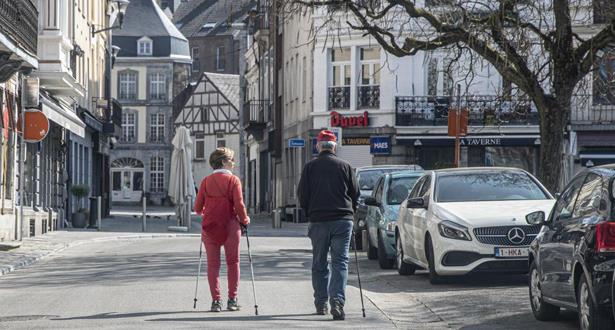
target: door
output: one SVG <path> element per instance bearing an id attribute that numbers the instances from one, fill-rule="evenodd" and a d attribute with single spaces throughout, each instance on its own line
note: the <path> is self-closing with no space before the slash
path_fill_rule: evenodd
<path id="1" fill-rule="evenodd" d="M 418 260 L 416 252 L 414 248 L 415 231 L 414 218 L 414 214 L 417 209 L 407 208 L 406 214 L 401 225 L 402 229 L 401 235 L 403 236 L 404 250 L 405 255 L 414 260 Z M 426 177 L 421 177 L 414 186 L 408 197 L 408 200 L 419 196 L 422 187 L 425 182 Z"/>
<path id="2" fill-rule="evenodd" d="M 602 177 L 593 173 L 589 173 L 585 179 L 584 183 L 580 189 L 575 204 L 571 218 L 561 221 L 556 234 L 559 236 L 558 249 L 554 250 L 554 258 L 562 261 L 555 270 L 557 282 L 554 286 L 557 287 L 555 298 L 559 300 L 571 303 L 576 303 L 573 272 L 575 252 L 578 248 L 586 231 L 585 229 L 589 224 L 596 223 L 600 217 L 600 206 L 602 194 Z"/>
<path id="3" fill-rule="evenodd" d="M 563 274 L 563 271 L 566 267 L 565 252 L 570 249 L 565 246 L 565 241 L 564 232 L 568 226 L 574 222 L 572 215 L 575 203 L 577 199 L 586 175 L 584 174 L 575 178 L 566 188 L 559 198 L 553 211 L 549 222 L 546 227 L 546 231 L 539 246 L 538 267 L 541 274 L 543 294 L 549 297 L 555 298 L 564 296 L 561 290 L 564 290 L 562 283 L 569 281 L 569 275 Z"/>
<path id="4" fill-rule="evenodd" d="M 422 208 L 416 208 L 413 214 L 413 238 L 414 250 L 417 255 L 417 260 L 427 264 L 427 259 L 425 253 L 425 236 L 427 231 L 428 213 L 429 215 L 428 209 Z M 430 200 L 432 181 L 431 176 L 426 176 L 425 181 L 421 188 L 417 197 L 422 198 L 427 205 Z"/>
<path id="5" fill-rule="evenodd" d="M 372 246 L 377 247 L 378 231 L 378 225 L 383 215 L 383 208 L 382 204 L 379 206 L 369 206 L 368 209 L 367 223 L 367 227 L 369 234 L 369 238 Z M 381 177 L 376 183 L 374 191 L 372 195 L 376 201 L 382 203 L 384 186 L 384 177 Z"/>
<path id="6" fill-rule="evenodd" d="M 114 202 L 139 202 L 143 192 L 143 170 L 127 169 L 120 169 L 118 170 L 112 170 L 112 177 L 113 182 L 112 201 Z"/>

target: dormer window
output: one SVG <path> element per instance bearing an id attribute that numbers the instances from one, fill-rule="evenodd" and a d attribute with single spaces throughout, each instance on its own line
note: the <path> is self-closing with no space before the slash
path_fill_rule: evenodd
<path id="1" fill-rule="evenodd" d="M 151 56 L 153 51 L 153 43 L 151 39 L 147 37 L 142 37 L 142 38 L 138 40 L 138 55 L 141 56 Z"/>

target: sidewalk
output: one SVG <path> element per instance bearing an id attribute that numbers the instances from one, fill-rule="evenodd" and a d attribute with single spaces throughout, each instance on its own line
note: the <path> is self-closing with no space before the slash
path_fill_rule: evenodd
<path id="1" fill-rule="evenodd" d="M 193 213 L 192 226 L 190 232 L 173 232 L 168 230 L 168 226 L 177 226 L 177 222 L 172 208 L 148 208 L 146 226 L 147 232 L 142 232 L 142 212 L 136 208 L 118 207 L 111 212 L 111 217 L 102 220 L 102 232 L 95 229 L 78 229 L 72 228 L 48 233 L 44 235 L 30 238 L 25 238 L 20 247 L 6 251 L 0 251 L 0 276 L 11 272 L 34 263 L 42 259 L 58 253 L 67 248 L 81 245 L 89 242 L 102 241 L 111 241 L 121 239 L 133 239 L 186 237 L 199 236 L 201 229 L 200 217 Z M 267 232 L 267 236 L 271 236 L 271 219 L 266 216 L 258 216 L 253 218 L 250 228 L 249 236 L 260 236 Z M 275 230 L 274 236 L 287 236 L 291 233 L 296 236 L 297 227 L 305 227 L 307 224 L 295 224 L 283 223 L 283 228 Z"/>

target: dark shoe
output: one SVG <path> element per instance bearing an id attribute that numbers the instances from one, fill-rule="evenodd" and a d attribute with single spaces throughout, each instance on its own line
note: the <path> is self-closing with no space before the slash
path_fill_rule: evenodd
<path id="1" fill-rule="evenodd" d="M 221 312 L 222 308 L 221 302 L 218 300 L 213 300 L 212 303 L 211 308 L 211 312 Z"/>
<path id="2" fill-rule="evenodd" d="M 345 320 L 345 314 L 343 308 L 343 307 L 340 303 L 336 302 L 333 302 L 331 305 L 331 313 L 333 317 L 333 320 Z"/>
<path id="3" fill-rule="evenodd" d="M 227 303 L 227 309 L 230 311 L 239 311 L 241 306 L 239 305 L 238 304 L 236 297 L 235 299 L 229 299 Z"/>
<path id="4" fill-rule="evenodd" d="M 315 306 L 316 308 L 316 314 L 319 315 L 327 315 L 328 313 L 328 307 L 327 303 L 323 303 L 325 304 L 319 306 Z"/>

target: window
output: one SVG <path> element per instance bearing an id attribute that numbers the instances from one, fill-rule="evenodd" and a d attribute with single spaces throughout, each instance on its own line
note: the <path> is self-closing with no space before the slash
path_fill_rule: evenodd
<path id="1" fill-rule="evenodd" d="M 424 183 L 420 190 L 419 195 L 419 197 L 428 198 L 429 198 L 430 191 L 431 185 L 431 178 L 430 176 L 426 176 L 424 180 Z"/>
<path id="2" fill-rule="evenodd" d="M 578 195 L 578 193 L 586 175 L 581 175 L 573 180 L 563 192 L 560 197 L 557 201 L 552 215 L 552 219 L 556 222 L 560 220 L 565 219 L 571 218 L 574 205 Z"/>
<path id="3" fill-rule="evenodd" d="M 113 175 L 113 182 L 112 187 L 113 185 L 113 191 L 121 191 L 121 186 L 122 172 L 118 171 L 114 172 L 113 171 L 112 177 Z"/>
<path id="4" fill-rule="evenodd" d="M 224 71 L 225 69 L 225 58 L 226 56 L 225 51 L 225 47 L 217 47 L 216 50 L 216 69 L 219 71 Z"/>
<path id="5" fill-rule="evenodd" d="M 161 157 L 152 157 L 151 159 L 150 174 L 151 192 L 164 192 L 164 159 Z"/>
<path id="6" fill-rule="evenodd" d="M 597 61 L 595 65 L 596 67 L 593 73 L 593 105 L 611 105 L 615 104 L 615 49 L 610 47 L 607 48 L 602 50 L 597 53 Z"/>
<path id="7" fill-rule="evenodd" d="M 331 57 L 332 65 L 332 75 L 331 82 L 333 87 L 346 86 L 351 86 L 351 70 L 350 53 L 350 49 L 346 48 L 344 49 L 333 49 Z"/>
<path id="8" fill-rule="evenodd" d="M 165 115 L 162 113 L 155 114 L 150 114 L 150 142 L 156 143 L 160 143 L 164 142 L 165 124 Z"/>
<path id="9" fill-rule="evenodd" d="M 122 135 L 121 142 L 135 142 L 136 132 L 136 114 L 133 112 L 122 112 Z"/>
<path id="10" fill-rule="evenodd" d="M 193 47 L 191 52 L 192 56 L 193 63 L 192 64 L 192 71 L 195 72 L 199 72 L 200 70 L 200 59 L 199 48 L 197 47 Z"/>
<path id="11" fill-rule="evenodd" d="M 599 215 L 600 211 L 606 209 L 606 203 L 602 199 L 602 178 L 595 174 L 591 173 L 587 176 L 584 184 L 579 191 L 579 195 L 575 204 L 573 215 L 574 218 L 583 218 L 595 215 Z"/>
<path id="12" fill-rule="evenodd" d="M 150 75 L 150 90 L 149 92 L 151 100 L 165 100 L 167 96 L 166 89 L 166 75 L 163 73 L 154 73 Z"/>
<path id="13" fill-rule="evenodd" d="M 119 83 L 119 95 L 120 99 L 125 100 L 137 100 L 137 73 L 129 71 L 127 72 L 121 72 L 119 78 L 120 82 Z"/>
<path id="14" fill-rule="evenodd" d="M 144 37 L 138 40 L 138 55 L 141 56 L 150 56 L 153 54 L 152 47 L 152 40 L 146 37 Z"/>
<path id="15" fill-rule="evenodd" d="M 400 205 L 404 199 L 408 198 L 409 191 L 413 186 L 419 177 L 415 176 L 416 177 L 408 177 L 394 178 L 390 183 L 387 194 L 387 205 Z"/>
<path id="16" fill-rule="evenodd" d="M 361 85 L 365 86 L 374 85 L 379 85 L 380 81 L 380 77 L 379 73 L 380 69 L 380 48 L 360 48 L 361 72 L 361 78 L 360 76 Z"/>
<path id="17" fill-rule="evenodd" d="M 218 140 L 217 143 L 217 148 L 222 148 L 226 147 L 226 141 L 224 140 Z"/>
<path id="18" fill-rule="evenodd" d="M 374 192 L 374 197 L 377 201 L 381 201 L 383 192 L 383 179 L 382 177 L 377 181 L 376 186 L 376 188 Z"/>
<path id="19" fill-rule="evenodd" d="M 195 159 L 205 159 L 205 143 L 204 136 L 202 135 L 196 135 L 195 138 Z"/>
<path id="20" fill-rule="evenodd" d="M 409 199 L 418 197 L 423 184 L 425 182 L 426 178 L 427 177 L 421 177 L 414 186 L 411 191 L 408 198 L 410 198 Z"/>

